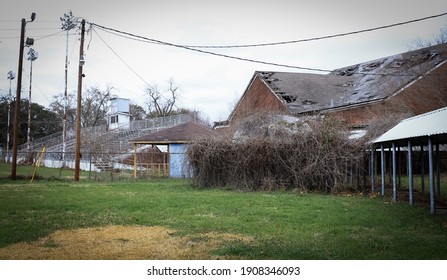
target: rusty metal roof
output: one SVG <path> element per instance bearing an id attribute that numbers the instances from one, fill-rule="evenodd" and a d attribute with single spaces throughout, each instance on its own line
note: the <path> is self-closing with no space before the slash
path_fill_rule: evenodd
<path id="1" fill-rule="evenodd" d="M 447 144 L 447 107 L 445 107 L 440 109 L 406 119 L 402 121 L 394 127 L 373 141 L 371 143 L 380 144 L 384 144 L 395 142 L 395 143 L 405 145 L 408 140 L 412 140 L 426 144 L 426 137 L 432 137 L 437 144 Z"/>
<path id="2" fill-rule="evenodd" d="M 201 123 L 190 121 L 177 126 L 161 130 L 157 132 L 152 133 L 133 139 L 129 140 L 129 143 L 140 144 L 159 144 L 182 143 L 188 143 L 196 139 L 207 138 L 213 137 L 218 135 L 218 132 L 207 126 Z"/>

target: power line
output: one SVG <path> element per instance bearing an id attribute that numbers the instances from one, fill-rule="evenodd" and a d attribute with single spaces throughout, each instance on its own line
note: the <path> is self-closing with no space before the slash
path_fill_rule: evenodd
<path id="1" fill-rule="evenodd" d="M 265 43 L 254 44 L 232 45 L 222 45 L 218 46 L 208 45 L 185 45 L 185 47 L 196 48 L 202 49 L 203 48 L 239 48 L 260 47 L 271 46 L 300 43 L 314 41 L 327 39 L 346 36 L 375 31 L 403 25 L 405 25 L 426 20 L 444 16 L 447 15 L 447 12 L 439 14 L 416 19 L 377 27 L 342 33 L 304 39 Z"/>
<path id="2" fill-rule="evenodd" d="M 26 30 L 29 30 L 27 31 L 36 30 L 56 30 L 61 28 L 30 28 Z M 18 28 L 0 28 L 0 31 L 19 31 L 22 29 Z"/>
<path id="3" fill-rule="evenodd" d="M 76 34 L 73 34 L 77 36 L 76 37 L 74 41 L 73 39 L 73 44 L 72 51 L 71 51 L 68 63 L 69 65 L 71 62 L 71 60 L 73 56 L 75 50 L 75 46 L 77 42 L 80 35 L 77 31 Z"/>
<path id="4" fill-rule="evenodd" d="M 130 66 L 115 50 L 113 50 L 111 46 L 105 42 L 105 40 L 95 31 L 97 30 L 92 29 L 95 33 L 102 41 L 124 64 L 128 69 L 132 72 L 142 81 L 146 84 L 149 88 L 152 87 L 148 82 L 131 67 Z M 160 97 L 166 100 L 170 100 L 169 99 L 162 95 Z"/>
<path id="5" fill-rule="evenodd" d="M 55 33 L 43 36 L 34 36 L 38 38 L 34 39 L 37 41 L 38 40 L 40 40 L 55 36 L 65 35 L 61 33 L 65 31 L 62 30 L 60 31 L 59 31 Z"/>
<path id="6" fill-rule="evenodd" d="M 103 31 L 113 35 L 121 37 L 126 39 L 133 40 L 138 42 L 149 43 L 157 45 L 162 45 L 159 43 L 151 42 L 146 40 L 146 39 L 137 38 L 127 35 L 121 34 L 108 30 L 102 29 Z"/>
<path id="7" fill-rule="evenodd" d="M 285 44 L 297 43 L 313 41 L 345 36 L 351 35 L 383 29 L 408 24 L 442 16 L 447 15 L 447 13 L 440 14 L 403 22 L 366 29 L 344 33 L 313 38 L 281 42 L 261 44 L 225 46 L 196 46 L 180 45 L 146 37 L 107 27 L 94 23 L 90 23 L 92 27 L 94 26 L 99 28 L 106 32 L 122 37 L 133 40 L 149 43 L 163 45 L 180 48 L 201 53 L 237 60 L 274 66 L 321 72 L 329 73 L 334 71 L 332 70 L 298 66 L 282 64 L 251 59 L 228 55 L 209 51 L 200 49 L 198 48 L 211 48 L 230 47 L 234 48 L 239 47 L 254 47 L 271 45 L 270 46 Z M 353 74 L 383 76 L 419 76 L 414 74 L 409 74 L 379 73 L 359 72 L 351 73 Z M 126 65 L 133 71 L 127 64 Z M 140 79 L 144 80 L 140 76 Z"/>
<path id="8" fill-rule="evenodd" d="M 146 41 L 149 43 L 153 43 L 160 44 L 173 47 L 180 48 L 196 52 L 217 56 L 237 60 L 244 61 L 261 64 L 281 67 L 292 68 L 301 70 L 305 70 L 321 72 L 331 72 L 331 70 L 314 68 L 297 66 L 290 65 L 270 62 L 239 57 L 218 53 L 199 49 L 193 48 L 187 46 L 175 44 L 167 42 L 138 35 L 99 25 L 94 23 L 89 23 L 93 26 L 95 26 L 103 30 L 111 31 L 116 33 L 141 39 Z"/>
<path id="9" fill-rule="evenodd" d="M 57 36 L 61 36 L 66 34 L 62 34 L 63 30 L 62 31 L 58 31 L 58 32 L 47 35 L 33 35 L 33 38 L 35 38 L 35 41 L 47 38 Z M 17 36 L 11 36 L 7 37 L 0 37 L 0 39 L 6 40 L 7 39 L 18 39 L 21 37 Z M 74 32 L 73 34 L 69 34 L 72 35 L 76 35 Z"/>
<path id="10" fill-rule="evenodd" d="M 150 84 L 143 78 L 132 68 L 131 69 L 130 65 L 125 62 L 125 60 L 114 51 L 109 44 L 107 44 L 101 36 L 97 33 L 95 29 L 92 30 L 95 32 L 95 33 L 109 49 L 122 61 L 127 68 L 131 71 L 140 79 L 147 85 L 150 86 Z"/>

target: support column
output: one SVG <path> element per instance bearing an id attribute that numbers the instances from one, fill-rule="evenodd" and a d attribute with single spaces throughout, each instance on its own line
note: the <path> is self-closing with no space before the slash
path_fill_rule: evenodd
<path id="1" fill-rule="evenodd" d="M 353 166 L 352 159 L 349 163 L 350 167 L 349 166 L 350 170 L 350 176 L 349 181 L 350 179 L 350 185 L 351 189 L 353 188 L 354 184 L 354 175 Z"/>
<path id="2" fill-rule="evenodd" d="M 167 155 L 168 169 L 167 167 L 168 173 L 168 177 L 170 177 L 171 173 L 170 174 L 171 165 L 170 167 L 171 163 L 170 148 L 170 144 L 168 144 L 167 147 Z"/>
<path id="3" fill-rule="evenodd" d="M 385 192 L 385 179 L 386 181 L 385 174 L 385 169 L 386 171 L 385 165 L 385 161 L 384 148 L 382 143 L 381 148 L 381 176 L 382 182 L 381 195 L 384 196 Z"/>
<path id="4" fill-rule="evenodd" d="M 425 146 L 421 145 L 421 149 L 420 153 L 421 157 L 421 191 L 423 195 L 425 191 L 425 175 L 424 152 L 424 147 Z"/>
<path id="5" fill-rule="evenodd" d="M 438 196 L 440 197 L 441 195 L 441 191 L 440 174 L 440 155 L 439 144 L 436 144 L 436 174 L 437 180 L 436 180 Z"/>
<path id="6" fill-rule="evenodd" d="M 151 175 L 154 176 L 155 176 L 155 152 L 156 146 L 157 145 L 153 144 L 151 146 Z"/>
<path id="7" fill-rule="evenodd" d="M 371 153 L 371 184 L 372 184 L 371 188 L 371 192 L 374 193 L 375 189 L 375 149 L 373 146 Z"/>
<path id="8" fill-rule="evenodd" d="M 428 144 L 429 162 L 429 178 L 430 198 L 430 213 L 434 215 L 435 213 L 435 196 L 434 181 L 434 177 L 433 158 L 433 147 L 432 140 L 429 136 L 428 140 Z"/>
<path id="9" fill-rule="evenodd" d="M 408 168 L 409 186 L 409 202 L 412 207 L 413 205 L 414 200 L 413 197 L 413 179 L 412 160 L 412 147 L 411 142 L 412 141 L 408 140 Z"/>
<path id="10" fill-rule="evenodd" d="M 400 190 L 401 188 L 401 177 L 402 165 L 401 152 L 401 148 L 399 147 L 397 147 L 397 171 L 398 185 L 397 185 Z"/>
<path id="11" fill-rule="evenodd" d="M 397 200 L 397 196 L 396 175 L 397 172 L 396 167 L 396 149 L 394 141 L 392 144 L 392 172 L 393 190 L 393 200 L 396 204 Z"/>
<path id="12" fill-rule="evenodd" d="M 135 142 L 133 146 L 134 146 L 134 178 L 137 178 L 137 147 L 136 149 L 137 145 Z"/>
<path id="13" fill-rule="evenodd" d="M 356 186 L 357 190 L 361 189 L 360 188 L 360 165 L 359 160 L 356 160 L 355 170 L 356 174 L 357 185 Z"/>

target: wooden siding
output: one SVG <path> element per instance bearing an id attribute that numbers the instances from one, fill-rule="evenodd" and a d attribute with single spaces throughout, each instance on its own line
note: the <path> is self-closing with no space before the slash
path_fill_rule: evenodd
<path id="1" fill-rule="evenodd" d="M 230 121 L 232 124 L 250 115 L 257 114 L 268 113 L 278 113 L 290 115 L 290 113 L 285 106 L 279 99 L 261 79 L 257 76 L 255 76 L 252 82 L 237 105 Z"/>

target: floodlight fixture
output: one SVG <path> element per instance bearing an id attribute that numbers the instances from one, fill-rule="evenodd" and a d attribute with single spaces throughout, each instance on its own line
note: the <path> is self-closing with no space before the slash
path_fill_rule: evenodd
<path id="1" fill-rule="evenodd" d="M 61 29 L 67 31 L 76 27 L 76 25 L 78 18 L 75 18 L 72 13 L 72 11 L 69 11 L 69 14 L 65 13 L 63 17 L 60 17 L 61 22 L 62 20 L 62 25 Z"/>
<path id="2" fill-rule="evenodd" d="M 38 52 L 37 52 L 32 48 L 30 48 L 28 52 L 28 56 L 27 60 L 33 61 L 37 59 L 38 57 Z"/>
<path id="3" fill-rule="evenodd" d="M 15 79 L 15 73 L 13 71 L 9 71 L 7 74 L 7 79 L 11 80 Z"/>
<path id="4" fill-rule="evenodd" d="M 27 47 L 34 45 L 34 39 L 29 37 L 27 37 L 25 44 Z"/>

